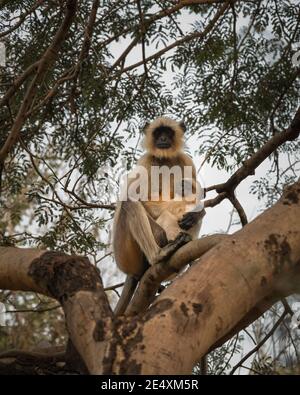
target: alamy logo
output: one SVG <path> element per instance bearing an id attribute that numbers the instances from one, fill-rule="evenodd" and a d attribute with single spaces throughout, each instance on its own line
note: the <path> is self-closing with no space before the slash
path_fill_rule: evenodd
<path id="1" fill-rule="evenodd" d="M 0 302 L 0 326 L 5 326 L 6 321 L 5 319 L 6 309 L 4 304 Z"/>
<path id="2" fill-rule="evenodd" d="M 5 67 L 6 63 L 6 49 L 5 44 L 4 42 L 0 42 L 0 67 Z"/>
<path id="3" fill-rule="evenodd" d="M 158 201 L 162 200 L 169 201 L 171 195 L 174 201 L 184 201 L 188 203 L 195 203 L 195 211 L 201 211 L 203 208 L 204 191 L 199 182 L 194 179 L 192 166 L 184 166 L 183 170 L 180 166 L 174 166 L 170 168 L 167 166 L 151 166 L 150 170 L 142 166 L 136 166 L 131 172 L 126 174 L 122 177 L 119 200 L 124 201 L 130 200 L 133 201 Z"/>

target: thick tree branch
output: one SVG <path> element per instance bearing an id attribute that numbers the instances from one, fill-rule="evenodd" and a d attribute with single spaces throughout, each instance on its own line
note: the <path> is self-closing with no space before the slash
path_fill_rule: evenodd
<path id="1" fill-rule="evenodd" d="M 171 16 L 185 7 L 198 4 L 208 5 L 219 4 L 224 3 L 229 1 L 227 0 L 184 0 L 179 2 L 171 8 L 165 8 L 160 11 L 145 18 L 145 25 L 149 25 L 163 18 Z M 123 37 L 138 29 L 138 25 L 134 28 L 130 27 L 127 28 L 100 43 L 100 46 L 96 49 L 100 50 L 104 47 L 123 36 Z M 243 0 L 246 2 L 248 0 Z"/>
<path id="2" fill-rule="evenodd" d="M 91 373 L 140 374 L 189 373 L 197 361 L 210 350 L 267 310 L 272 304 L 286 296 L 300 291 L 300 181 L 287 189 L 279 202 L 235 234 L 227 236 L 195 262 L 192 267 L 174 281 L 142 315 L 114 318 L 105 295 L 97 269 L 85 258 L 59 253 L 9 247 L 0 247 L 0 289 L 28 290 L 42 293 L 59 300 L 65 312 L 67 325 L 71 340 Z M 196 258 L 204 246 L 205 239 L 182 247 L 168 263 L 174 269 L 179 269 L 186 263 Z"/>
<path id="3" fill-rule="evenodd" d="M 65 351 L 58 350 L 54 350 L 50 354 L 48 349 L 47 352 L 32 352 L 30 351 L 26 352 L 19 350 L 12 350 L 0 354 L 0 375 L 13 375 L 24 374 L 28 375 L 49 374 L 58 374 L 65 370 L 67 374 L 72 372 L 67 368 Z"/>
<path id="4" fill-rule="evenodd" d="M 143 343 L 147 346 L 142 355 L 138 350 L 138 345 L 131 354 L 136 364 L 141 364 L 141 373 L 188 373 L 196 362 L 219 340 L 223 338 L 256 308 L 260 315 L 270 307 L 269 302 L 274 303 L 284 296 L 300 291 L 299 281 L 300 277 L 300 224 L 298 219 L 300 215 L 300 181 L 292 187 L 288 188 L 279 202 L 241 230 L 206 253 L 183 275 L 164 291 L 147 311 L 143 317 Z"/>
<path id="5" fill-rule="evenodd" d="M 0 289 L 6 289 L 38 292 L 56 299 L 61 303 L 65 313 L 68 331 L 74 345 L 85 361 L 90 373 L 103 373 L 104 348 L 106 344 L 107 336 L 111 338 L 110 329 L 112 322 L 112 312 L 109 306 L 98 270 L 85 258 L 77 256 L 70 256 L 57 252 L 48 252 L 31 249 L 21 249 L 10 247 L 0 247 Z M 102 324 L 102 339 L 99 333 L 98 322 Z"/>

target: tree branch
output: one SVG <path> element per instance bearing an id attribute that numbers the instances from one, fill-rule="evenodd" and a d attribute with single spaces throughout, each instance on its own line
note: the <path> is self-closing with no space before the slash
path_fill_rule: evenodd
<path id="1" fill-rule="evenodd" d="M 181 248 L 171 257 L 169 261 L 160 263 L 152 266 L 145 272 L 140 282 L 133 298 L 127 309 L 126 314 L 130 315 L 134 315 L 145 311 L 148 306 L 152 303 L 156 293 L 158 290 L 162 282 L 166 280 L 171 276 L 181 271 L 185 266 L 201 256 L 213 247 L 230 236 L 221 234 L 219 235 L 215 235 L 209 236 L 196 240 L 190 242 Z"/>
<path id="2" fill-rule="evenodd" d="M 156 300 L 143 316 L 143 340 L 147 347 L 142 356 L 136 347 L 132 355 L 136 363 L 142 363 L 142 372 L 155 374 L 177 372 L 188 373 L 196 362 L 211 349 L 211 347 L 233 330 L 248 314 L 255 312 L 260 315 L 282 297 L 300 291 L 299 285 L 300 271 L 299 265 L 300 253 L 300 224 L 298 219 L 300 215 L 300 181 L 287 189 L 279 202 L 235 234 L 230 236 L 205 254 L 182 276 L 171 284 Z"/>
<path id="3" fill-rule="evenodd" d="M 235 193 L 231 194 L 230 194 L 228 198 L 236 210 L 240 218 L 240 219 L 242 226 L 244 226 L 248 223 L 247 216 L 242 206 L 234 194 Z"/>
<path id="4" fill-rule="evenodd" d="M 59 301 L 64 309 L 68 331 L 74 345 L 85 361 L 90 372 L 101 374 L 104 367 L 99 359 L 104 358 L 104 348 L 106 344 L 107 336 L 111 337 L 109 328 L 112 324 L 112 312 L 109 306 L 98 270 L 85 258 L 77 256 L 71 256 L 58 252 L 49 252 L 32 249 L 20 249 L 12 247 L 0 247 L 0 289 L 31 291 L 41 293 Z M 102 340 L 94 334 L 99 319 L 107 331 L 103 336 Z M 98 340 L 92 340 L 95 336 Z"/>
<path id="5" fill-rule="evenodd" d="M 136 68 L 147 63 L 152 60 L 156 59 L 160 57 L 167 52 L 176 47 L 185 43 L 193 40 L 197 38 L 202 39 L 211 31 L 221 16 L 227 11 L 229 7 L 229 3 L 227 1 L 216 13 L 212 19 L 207 25 L 205 29 L 201 32 L 196 32 L 189 34 L 169 45 L 152 55 L 142 60 L 124 68 L 123 67 L 122 74 Z M 132 41 L 131 45 L 134 43 Z M 147 20 L 144 22 L 147 23 Z"/>
<path id="6" fill-rule="evenodd" d="M 237 186 L 247 177 L 254 174 L 256 168 L 280 146 L 288 141 L 292 141 L 298 138 L 300 133 L 300 107 L 299 107 L 289 127 L 285 130 L 276 134 L 270 139 L 256 152 L 248 159 L 243 164 L 225 183 L 211 186 L 205 189 L 208 192 L 214 190 L 218 193 L 218 196 L 213 199 L 208 200 L 204 202 L 204 207 L 213 207 L 232 195 Z M 236 204 L 235 200 L 232 201 Z"/>
<path id="7" fill-rule="evenodd" d="M 285 309 L 283 313 L 276 323 L 273 327 L 261 341 L 249 352 L 234 366 L 230 372 L 230 375 L 233 375 L 236 370 L 252 355 L 262 347 L 270 337 L 274 334 L 277 329 L 281 324 L 288 313 L 289 312 Z"/>
<path id="8" fill-rule="evenodd" d="M 97 374 L 159 374 L 190 373 L 196 362 L 210 350 L 267 310 L 272 304 L 286 296 L 300 291 L 300 242 L 300 180 L 292 186 L 286 189 L 281 200 L 237 233 L 227 236 L 198 259 L 188 270 L 169 286 L 143 314 L 130 317 L 114 317 L 107 300 L 98 271 L 86 258 L 60 253 L 10 247 L 0 247 L 0 288 L 5 289 L 39 292 L 58 300 L 64 310 L 70 339 L 83 359 L 90 373 Z M 151 270 L 168 273 L 169 268 L 178 269 L 207 249 L 207 240 L 217 241 L 212 237 L 194 242 L 181 248 L 166 265 L 166 270 L 161 264 Z"/>
<path id="9" fill-rule="evenodd" d="M 1 33 L 0 34 L 0 39 L 5 36 L 9 34 L 15 30 L 25 21 L 26 17 L 34 12 L 40 5 L 44 3 L 44 0 L 37 0 L 29 9 L 29 10 L 24 13 L 25 14 L 20 15 L 19 20 L 16 24 L 7 30 Z"/>
<path id="10" fill-rule="evenodd" d="M 38 62 L 37 71 L 30 84 L 25 95 L 9 135 L 0 151 L 0 163 L 3 163 L 8 154 L 16 142 L 23 125 L 27 118 L 27 113 L 33 102 L 39 85 L 43 80 L 47 72 L 57 58 L 59 50 L 66 37 L 76 13 L 77 0 L 67 0 L 65 17 L 52 42 Z"/>
<path id="11" fill-rule="evenodd" d="M 52 353 L 47 348 L 47 352 L 38 352 L 30 351 L 26 352 L 21 350 L 11 350 L 0 354 L 0 374 L 13 375 L 21 374 L 22 375 L 43 375 L 51 373 L 52 374 L 61 373 L 64 369 L 67 373 L 71 373 L 70 369 L 67 369 L 66 362 L 66 356 L 65 351 L 61 351 L 54 349 Z"/>

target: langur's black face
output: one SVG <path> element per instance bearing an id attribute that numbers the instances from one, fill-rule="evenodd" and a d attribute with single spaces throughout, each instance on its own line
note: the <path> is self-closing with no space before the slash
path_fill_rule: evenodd
<path id="1" fill-rule="evenodd" d="M 160 126 L 153 131 L 154 146 L 160 149 L 166 149 L 171 148 L 174 142 L 174 132 L 172 128 L 165 126 Z"/>

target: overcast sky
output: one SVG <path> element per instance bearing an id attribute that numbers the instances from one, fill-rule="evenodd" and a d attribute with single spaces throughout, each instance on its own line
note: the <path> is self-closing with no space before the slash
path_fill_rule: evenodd
<path id="1" fill-rule="evenodd" d="M 267 158 L 257 169 L 254 176 L 250 176 L 239 185 L 236 190 L 236 195 L 243 207 L 246 213 L 249 222 L 259 215 L 265 207 L 265 202 L 258 200 L 257 196 L 250 194 L 249 189 L 254 180 L 266 175 L 271 163 Z M 224 200 L 221 204 L 213 208 L 208 208 L 202 224 L 200 236 L 207 234 L 227 231 L 231 216 L 232 210 L 232 205 L 228 200 Z M 198 180 L 204 188 L 211 185 L 221 183 L 227 180 L 232 173 L 228 174 L 225 170 L 220 170 L 205 163 L 198 174 Z M 199 141 L 196 136 L 191 136 L 186 143 L 188 150 L 192 155 L 197 171 L 204 158 L 200 156 L 196 153 L 199 147 Z M 112 269 L 110 261 L 108 260 L 102 266 L 106 284 L 111 284 L 123 277 L 119 272 Z M 142 48 L 138 45 L 129 55 L 126 61 L 126 65 L 134 64 L 142 59 Z M 187 11 L 183 11 L 181 18 L 182 24 L 179 25 L 183 31 L 189 31 L 193 20 Z M 116 59 L 128 44 L 130 40 L 125 40 L 112 45 Z M 246 336 L 244 344 L 243 355 L 253 348 L 253 343 Z M 238 31 L 247 25 L 247 19 L 239 18 L 237 25 Z M 173 75 L 173 74 L 169 71 L 164 78 L 170 89 Z M 146 55 L 147 57 L 161 48 L 156 48 L 146 47 Z M 230 227 L 229 233 L 232 233 L 241 228 L 241 224 L 237 224 Z M 135 147 L 137 142 L 137 138 L 133 138 L 128 141 L 128 146 Z M 233 365 L 241 359 L 241 354 L 238 354 L 233 357 Z M 288 167 L 287 158 L 281 155 L 281 164 L 284 169 L 285 161 Z M 250 372 L 244 369 L 235 372 L 241 374 L 247 374 Z M 212 198 L 217 195 L 211 191 L 206 198 Z M 239 222 L 236 212 L 233 217 L 234 222 Z M 246 366 L 251 366 L 252 357 L 246 362 Z M 164 114 L 173 117 L 176 119 L 176 114 Z M 167 53 L 168 57 L 172 52 L 171 51 Z"/>

